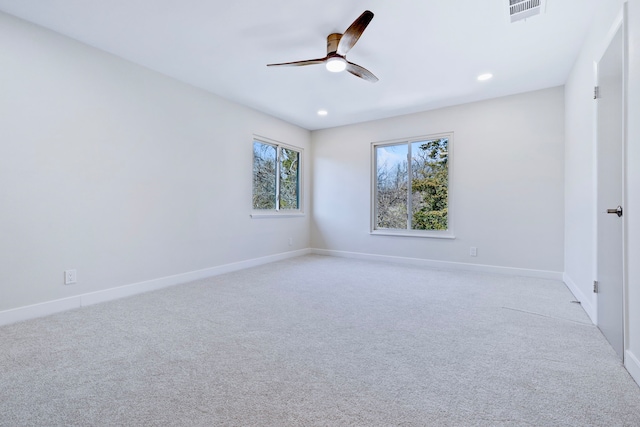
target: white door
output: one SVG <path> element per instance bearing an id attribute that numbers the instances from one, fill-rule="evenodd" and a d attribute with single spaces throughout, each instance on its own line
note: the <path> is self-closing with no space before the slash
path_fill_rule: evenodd
<path id="1" fill-rule="evenodd" d="M 623 111 L 623 31 L 620 27 L 597 65 L 598 94 L 597 99 L 597 234 L 597 314 L 598 326 L 622 360 L 623 354 L 623 221 L 616 211 L 623 213 L 623 129 L 624 122 Z"/>

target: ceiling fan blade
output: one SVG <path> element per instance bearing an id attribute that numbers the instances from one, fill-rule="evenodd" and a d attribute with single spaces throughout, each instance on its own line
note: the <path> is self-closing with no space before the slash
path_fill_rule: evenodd
<path id="1" fill-rule="evenodd" d="M 343 56 L 354 46 L 370 22 L 373 18 L 374 14 L 370 10 L 365 10 L 349 27 L 342 36 L 338 45 L 336 53 Z"/>
<path id="2" fill-rule="evenodd" d="M 316 59 L 315 59 L 299 61 L 271 64 L 267 64 L 267 66 L 302 66 L 320 64 L 324 63 L 327 59 L 327 57 Z"/>
<path id="3" fill-rule="evenodd" d="M 347 61 L 347 66 L 346 71 L 356 76 L 372 83 L 376 83 L 379 79 L 372 73 L 365 68 L 351 62 Z"/>

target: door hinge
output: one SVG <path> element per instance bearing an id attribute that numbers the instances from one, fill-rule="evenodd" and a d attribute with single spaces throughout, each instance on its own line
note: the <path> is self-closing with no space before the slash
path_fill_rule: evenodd
<path id="1" fill-rule="evenodd" d="M 598 99 L 600 97 L 599 86 L 594 86 L 594 98 L 592 99 Z"/>
<path id="2" fill-rule="evenodd" d="M 598 293 L 598 288 L 599 282 L 596 280 L 594 280 L 593 285 L 593 291 L 594 293 Z"/>

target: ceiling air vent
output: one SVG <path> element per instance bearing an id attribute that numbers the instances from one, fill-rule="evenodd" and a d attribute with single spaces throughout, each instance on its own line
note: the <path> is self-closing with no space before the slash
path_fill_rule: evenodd
<path id="1" fill-rule="evenodd" d="M 544 0 L 509 0 L 509 10 L 510 22 L 515 22 L 521 20 L 540 14 L 544 10 L 545 2 Z"/>

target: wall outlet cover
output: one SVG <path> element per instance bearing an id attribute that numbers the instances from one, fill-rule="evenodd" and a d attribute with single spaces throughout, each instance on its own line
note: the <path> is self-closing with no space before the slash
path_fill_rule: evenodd
<path id="1" fill-rule="evenodd" d="M 72 284 L 77 283 L 77 271 L 74 269 L 70 270 L 65 270 L 64 275 L 65 284 Z"/>

